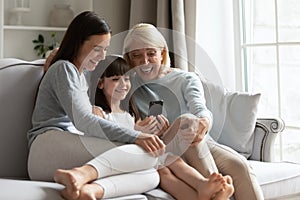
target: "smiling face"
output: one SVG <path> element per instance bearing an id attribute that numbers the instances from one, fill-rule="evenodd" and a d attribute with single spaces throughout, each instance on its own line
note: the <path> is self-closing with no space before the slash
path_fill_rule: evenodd
<path id="1" fill-rule="evenodd" d="M 118 102 L 122 100 L 124 100 L 130 89 L 131 88 L 130 77 L 126 75 L 121 75 L 117 76 L 105 77 L 100 80 L 98 84 L 98 87 L 103 90 L 103 92 L 107 100 L 110 104 L 114 102 Z"/>
<path id="2" fill-rule="evenodd" d="M 163 51 L 159 48 L 146 48 L 144 49 L 140 49 L 134 50 L 128 53 L 129 58 L 131 66 L 134 67 L 134 68 L 138 75 L 142 80 L 147 81 L 153 80 L 158 78 L 162 70 L 162 69 Z"/>
<path id="3" fill-rule="evenodd" d="M 94 35 L 90 36 L 88 40 L 84 41 L 83 45 L 80 48 L 77 56 L 74 61 L 74 63 L 80 72 L 82 72 L 84 68 L 85 69 L 89 71 L 93 71 L 96 67 L 98 64 L 98 62 L 105 59 L 107 49 L 110 43 L 111 36 L 110 32 L 109 34 L 99 35 Z"/>

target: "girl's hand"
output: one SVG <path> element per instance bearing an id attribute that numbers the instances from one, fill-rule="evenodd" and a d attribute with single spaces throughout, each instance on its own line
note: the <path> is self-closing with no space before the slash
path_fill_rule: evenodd
<path id="1" fill-rule="evenodd" d="M 134 129 L 145 133 L 155 133 L 157 131 L 157 127 L 156 126 L 157 122 L 156 117 L 152 116 L 149 116 L 142 120 L 140 118 L 135 124 Z"/>
<path id="2" fill-rule="evenodd" d="M 169 123 L 168 119 L 164 116 L 163 115 L 159 115 L 156 117 L 157 121 L 157 132 L 156 130 L 155 134 L 160 137 L 161 136 L 162 136 L 169 127 Z"/>
<path id="3" fill-rule="evenodd" d="M 160 155 L 164 154 L 165 150 L 165 145 L 161 139 L 156 135 L 144 133 L 140 133 L 138 137 L 135 141 L 135 144 L 139 145 L 141 147 L 147 152 L 156 157 L 160 156 Z"/>
<path id="4" fill-rule="evenodd" d="M 159 116 L 151 116 L 147 117 L 143 120 L 141 120 L 139 119 L 136 123 L 134 129 L 146 133 L 154 134 L 160 137 L 161 136 L 162 136 L 164 132 L 168 129 L 169 125 L 169 122 L 167 118 L 162 115 L 157 115 Z"/>

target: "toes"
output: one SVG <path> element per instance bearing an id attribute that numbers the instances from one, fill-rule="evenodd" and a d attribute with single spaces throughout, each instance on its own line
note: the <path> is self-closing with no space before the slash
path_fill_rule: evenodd
<path id="1" fill-rule="evenodd" d="M 216 181 L 216 180 L 220 179 L 221 175 L 218 173 L 214 172 L 210 175 L 209 179 L 212 181 Z"/>
<path id="2" fill-rule="evenodd" d="M 233 181 L 231 177 L 227 175 L 225 176 L 224 176 L 226 180 L 227 183 L 229 184 L 233 184 Z"/>

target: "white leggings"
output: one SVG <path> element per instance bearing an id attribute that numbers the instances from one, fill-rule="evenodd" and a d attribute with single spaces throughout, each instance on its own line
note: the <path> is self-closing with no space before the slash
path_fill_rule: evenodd
<path id="1" fill-rule="evenodd" d="M 133 144 L 129 144 L 125 145 L 120 143 L 114 143 L 94 137 L 80 136 L 67 132 L 52 130 L 39 135 L 32 144 L 30 149 L 28 161 L 28 170 L 31 180 L 53 181 L 53 176 L 56 169 L 69 169 L 80 166 L 85 164 L 89 164 L 95 167 L 98 172 L 99 178 L 95 182 L 103 187 L 104 191 L 104 198 L 108 198 L 133 194 L 137 194 L 145 192 L 154 188 L 159 184 L 159 176 L 157 172 L 153 167 L 156 166 L 157 158 L 151 156 L 138 146 Z"/>
<path id="2" fill-rule="evenodd" d="M 123 196 L 125 195 L 142 193 L 151 189 L 155 188 L 159 183 L 159 176 L 157 172 L 154 168 L 149 169 L 149 167 L 154 167 L 157 162 L 157 158 L 152 157 L 147 154 L 143 149 L 136 145 L 128 144 L 111 149 L 98 156 L 86 164 L 92 165 L 98 172 L 98 178 L 95 182 L 103 187 L 104 191 L 104 198 L 108 198 L 118 196 Z"/>

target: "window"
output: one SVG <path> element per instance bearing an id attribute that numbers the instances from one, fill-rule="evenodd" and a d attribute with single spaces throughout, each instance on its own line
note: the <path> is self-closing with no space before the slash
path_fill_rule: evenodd
<path id="1" fill-rule="evenodd" d="M 239 51 L 241 54 L 241 63 L 242 69 L 237 70 L 243 72 L 244 79 L 243 84 L 244 90 L 250 92 L 258 92 L 262 93 L 258 110 L 258 117 L 268 117 L 277 116 L 281 118 L 285 121 L 286 128 L 283 133 L 276 142 L 276 160 L 280 160 L 300 162 L 300 94 L 299 90 L 300 84 L 300 0 L 238 0 L 238 5 L 235 10 L 239 15 L 240 38 Z"/>

